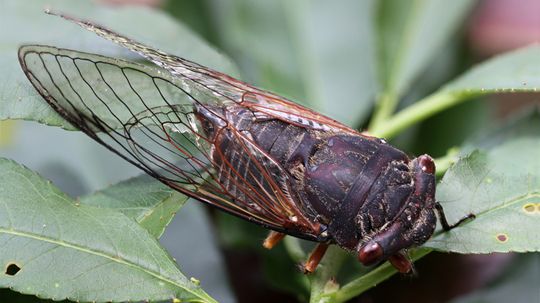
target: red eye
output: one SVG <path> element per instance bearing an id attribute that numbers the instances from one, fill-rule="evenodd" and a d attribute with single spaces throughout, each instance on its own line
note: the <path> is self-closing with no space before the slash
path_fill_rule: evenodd
<path id="1" fill-rule="evenodd" d="M 430 174 L 434 174 L 435 172 L 435 165 L 432 158 L 430 156 L 426 155 L 421 155 L 423 156 L 418 157 L 418 162 L 422 170 L 423 171 Z"/>
<path id="2" fill-rule="evenodd" d="M 377 262 L 383 255 L 383 250 L 381 246 L 376 242 L 370 242 L 364 246 L 359 250 L 358 257 L 359 261 L 366 266 L 371 265 Z"/>

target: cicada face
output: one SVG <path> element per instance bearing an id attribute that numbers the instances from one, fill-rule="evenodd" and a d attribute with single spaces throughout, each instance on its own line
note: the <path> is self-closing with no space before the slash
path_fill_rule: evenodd
<path id="1" fill-rule="evenodd" d="M 411 161 L 406 155 L 380 139 L 364 135 L 338 122 L 283 98 L 197 64 L 138 43 L 95 24 L 62 16 L 97 34 L 141 55 L 157 66 L 151 67 L 98 55 L 40 45 L 29 45 L 19 48 L 19 59 L 25 74 L 44 99 L 65 119 L 94 139 L 147 173 L 180 192 L 232 214 L 278 232 L 326 244 L 336 244 L 350 251 L 356 251 L 361 262 L 368 265 L 390 258 L 405 272 L 401 250 L 425 242 L 433 232 L 435 224 L 433 209 L 435 186 L 433 161 L 426 155 Z"/>
<path id="2" fill-rule="evenodd" d="M 410 186 L 402 185 L 402 188 L 407 187 L 408 196 L 402 197 L 396 191 L 390 190 L 387 196 L 390 201 L 382 201 L 378 203 L 396 203 L 401 204 L 401 208 L 393 219 L 387 220 L 386 225 L 367 240 L 360 243 L 358 247 L 358 259 L 365 265 L 370 265 L 388 259 L 402 272 L 409 272 L 411 268 L 409 263 L 404 260 L 403 250 L 426 242 L 433 233 L 436 226 L 436 219 L 434 206 L 435 186 L 435 166 L 432 159 L 428 155 L 424 155 L 411 161 L 410 166 Z"/>

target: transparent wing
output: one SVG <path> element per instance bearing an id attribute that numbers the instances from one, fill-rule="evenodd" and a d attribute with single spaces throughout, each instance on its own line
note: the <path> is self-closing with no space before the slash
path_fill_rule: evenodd
<path id="1" fill-rule="evenodd" d="M 223 114 L 230 102 L 227 96 L 216 94 L 199 83 L 189 78 L 174 76 L 163 70 L 117 59 L 47 46 L 30 45 L 19 48 L 19 58 L 23 70 L 36 89 L 58 113 L 75 126 L 97 141 L 154 177 L 181 192 L 233 214 L 273 229 L 309 239 L 316 239 L 319 232 L 319 226 L 310 222 L 297 199 L 289 194 L 290 183 L 289 176 L 273 159 L 229 123 Z M 228 136 L 230 143 L 226 149 L 216 142 L 218 137 L 206 134 L 198 113 L 203 109 L 220 122 L 220 134 Z"/>
<path id="2" fill-rule="evenodd" d="M 362 136 L 370 138 L 341 123 L 272 93 L 257 88 L 224 74 L 190 61 L 147 46 L 114 32 L 102 26 L 61 14 L 51 13 L 76 23 L 82 27 L 137 53 L 159 66 L 165 69 L 175 76 L 192 80 L 214 94 L 225 98 L 232 102 L 240 103 L 255 110 L 290 123 L 321 130 Z"/>

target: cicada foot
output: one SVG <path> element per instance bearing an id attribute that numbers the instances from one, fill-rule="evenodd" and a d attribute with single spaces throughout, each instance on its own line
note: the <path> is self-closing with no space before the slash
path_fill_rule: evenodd
<path id="1" fill-rule="evenodd" d="M 469 220 L 475 219 L 476 217 L 475 215 L 471 213 L 466 216 L 462 218 L 457 222 L 453 224 L 449 224 L 445 215 L 442 205 L 438 202 L 435 203 L 435 208 L 438 214 L 440 222 L 442 226 L 443 230 L 448 231 L 452 229 L 457 227 L 463 223 Z"/>
<path id="2" fill-rule="evenodd" d="M 263 247 L 267 249 L 271 249 L 281 241 L 285 236 L 285 234 L 274 231 L 270 231 L 263 243 Z"/>
<path id="3" fill-rule="evenodd" d="M 414 272 L 415 273 L 413 264 L 408 257 L 405 252 L 398 252 L 398 253 L 391 256 L 390 256 L 388 260 L 400 273 L 414 275 Z"/>
<path id="4" fill-rule="evenodd" d="M 319 243 L 311 253 L 307 261 L 304 263 L 302 267 L 304 274 L 309 274 L 314 272 L 326 252 L 327 248 L 328 248 L 329 244 L 321 243 Z"/>

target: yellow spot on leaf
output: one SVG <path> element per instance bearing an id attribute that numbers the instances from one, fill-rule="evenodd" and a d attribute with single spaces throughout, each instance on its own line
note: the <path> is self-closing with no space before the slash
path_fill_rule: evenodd
<path id="1" fill-rule="evenodd" d="M 507 242 L 508 240 L 508 235 L 503 233 L 500 233 L 496 235 L 496 238 L 498 242 L 503 243 Z"/>
<path id="2" fill-rule="evenodd" d="M 13 143 L 15 128 L 15 124 L 16 122 L 12 120 L 8 120 L 4 121 L 0 121 L 0 147 L 3 146 L 8 146 Z"/>
<path id="3" fill-rule="evenodd" d="M 528 203 L 523 206 L 523 210 L 528 213 L 532 213 L 536 211 L 536 207 L 535 203 Z"/>
<path id="4" fill-rule="evenodd" d="M 485 182 L 489 184 L 490 184 L 494 181 L 492 179 L 488 177 L 488 178 L 485 179 Z"/>
<path id="5" fill-rule="evenodd" d="M 181 300 L 177 298 L 173 298 L 172 302 L 175 303 L 181 303 Z"/>
<path id="6" fill-rule="evenodd" d="M 539 214 L 540 216 L 540 202 L 536 202 L 538 203 L 528 203 L 524 205 L 523 206 L 522 208 L 525 213 L 530 214 Z"/>
<path id="7" fill-rule="evenodd" d="M 193 277 L 191 277 L 190 280 L 192 283 L 198 286 L 200 285 L 200 280 L 197 279 Z"/>

